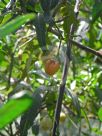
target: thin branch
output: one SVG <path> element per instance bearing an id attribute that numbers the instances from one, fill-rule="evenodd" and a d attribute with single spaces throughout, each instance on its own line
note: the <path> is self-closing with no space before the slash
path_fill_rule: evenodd
<path id="1" fill-rule="evenodd" d="M 13 66 L 14 60 L 14 53 L 12 53 L 11 56 L 11 61 L 9 71 L 10 69 L 8 79 L 8 83 L 7 90 L 9 88 L 11 84 L 10 80 L 12 75 Z"/>
<path id="2" fill-rule="evenodd" d="M 63 21 L 69 17 L 69 14 L 68 16 L 64 16 L 64 17 L 60 19 L 55 21 L 55 23 L 59 23 Z"/>
<path id="3" fill-rule="evenodd" d="M 68 114 L 74 116 L 75 118 L 76 114 L 72 111 L 71 110 L 68 106 L 65 106 L 67 105 L 63 103 L 64 106 L 68 112 Z"/>
<path id="4" fill-rule="evenodd" d="M 69 40 L 67 44 L 66 56 L 65 59 L 63 71 L 62 77 L 62 81 L 59 89 L 59 94 L 56 106 L 55 113 L 54 121 L 53 130 L 52 136 L 57 136 L 57 131 L 59 124 L 60 115 L 62 104 L 64 92 L 67 78 L 69 66 L 70 66 L 71 54 L 71 46 L 72 44 L 70 40 Z M 68 37 L 70 37 L 67 39 L 71 38 L 71 34 L 72 36 L 74 32 L 74 25 L 72 24 L 70 29 L 70 33 Z"/>
<path id="5" fill-rule="evenodd" d="M 95 50 L 91 48 L 81 44 L 71 39 L 70 40 L 73 44 L 74 45 L 83 50 L 85 50 L 85 51 L 97 56 L 102 58 L 102 54 L 98 51 Z"/>
<path id="6" fill-rule="evenodd" d="M 71 39 L 68 39 L 72 41 L 70 42 L 72 42 L 74 46 L 76 46 L 81 49 L 87 52 L 92 53 L 92 54 L 97 56 L 101 58 L 102 58 L 102 54 L 98 51 L 95 50 L 91 48 L 81 44 Z M 49 27 L 48 30 L 50 32 L 54 34 L 59 37 L 60 36 L 59 32 Z M 64 39 L 63 38 L 63 40 L 64 40 Z"/>
<path id="7" fill-rule="evenodd" d="M 68 40 L 67 44 L 66 55 L 64 63 L 64 65 L 62 77 L 61 83 L 59 89 L 59 95 L 57 101 L 55 112 L 54 121 L 52 133 L 52 136 L 57 136 L 57 132 L 59 124 L 60 114 L 62 105 L 63 97 L 65 89 L 66 82 L 67 78 L 68 70 L 70 65 L 71 57 L 71 50 L 72 44 L 71 40 Z M 72 39 L 73 38 L 72 35 L 74 35 L 74 24 L 72 23 L 70 27 L 70 32 L 68 36 L 68 39 Z M 81 4 L 77 2 L 81 2 L 76 0 L 75 8 L 78 6 L 78 10 L 76 11 L 77 10 L 73 11 L 75 12 L 76 19 L 77 18 L 79 10 L 79 5 L 77 4 Z"/>
<path id="8" fill-rule="evenodd" d="M 11 9 L 12 9 L 12 8 L 14 5 L 16 1 L 17 0 L 10 0 L 10 1 L 6 6 L 6 7 L 0 12 L 5 13 Z"/>
<path id="9" fill-rule="evenodd" d="M 0 132 L 0 136 L 6 136 L 1 132 Z"/>
<path id="10" fill-rule="evenodd" d="M 48 31 L 56 35 L 56 36 L 60 37 L 60 33 L 59 32 L 55 30 L 50 27 L 48 27 Z"/>
<path id="11" fill-rule="evenodd" d="M 9 126 L 10 132 L 10 136 L 13 136 L 13 132 L 12 123 L 10 123 Z"/>

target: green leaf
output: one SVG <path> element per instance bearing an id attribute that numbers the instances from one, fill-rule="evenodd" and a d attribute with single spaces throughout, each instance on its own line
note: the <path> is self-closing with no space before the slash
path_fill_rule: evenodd
<path id="1" fill-rule="evenodd" d="M 26 93 L 24 94 L 23 95 L 23 96 L 18 98 L 16 97 L 15 97 L 17 94 L 11 99 L 5 104 L 0 108 L 0 129 L 4 128 L 4 127 L 15 119 L 28 109 L 31 105 L 32 103 L 32 98 Z"/>
<path id="2" fill-rule="evenodd" d="M 4 15 L 0 15 L 0 28 L 4 23 L 5 25 L 7 21 L 8 22 L 12 16 L 12 14 L 10 13 L 5 13 Z"/>
<path id="3" fill-rule="evenodd" d="M 77 96 L 72 92 L 68 90 L 66 90 L 67 95 L 69 95 L 72 99 L 72 101 L 77 112 L 78 117 L 80 117 L 81 113 L 81 109 L 79 101 Z"/>
<path id="4" fill-rule="evenodd" d="M 50 117 L 54 116 L 54 111 L 56 104 L 55 106 L 56 99 L 57 101 L 57 96 L 55 91 L 52 91 L 48 93 L 46 97 L 46 101 L 45 99 L 46 103 L 46 105 L 48 112 L 48 113 Z"/>
<path id="5" fill-rule="evenodd" d="M 41 14 L 39 14 L 36 19 L 35 22 L 36 31 L 38 40 L 40 47 L 42 50 L 42 51 L 46 51 L 46 25 L 44 20 L 44 16 Z"/>
<path id="6" fill-rule="evenodd" d="M 37 89 L 34 93 L 33 99 L 33 103 L 30 109 L 22 116 L 20 124 L 20 134 L 23 136 L 27 136 L 28 132 L 28 129 L 33 126 L 34 119 L 35 119 L 38 113 L 38 111 L 41 107 L 42 98 L 41 97 Z"/>
<path id="7" fill-rule="evenodd" d="M 98 112 L 98 116 L 101 121 L 102 121 L 102 108 L 100 108 Z"/>
<path id="8" fill-rule="evenodd" d="M 85 110 L 83 109 L 81 109 L 81 111 L 82 117 L 83 115 L 87 123 L 90 130 L 91 132 L 91 125 L 87 116 L 87 114 Z"/>
<path id="9" fill-rule="evenodd" d="M 41 0 L 41 4 L 42 8 L 45 12 L 47 12 L 51 10 L 56 7 L 57 3 L 58 5 L 59 0 Z"/>
<path id="10" fill-rule="evenodd" d="M 92 16 L 92 23 L 93 23 L 97 20 L 100 15 L 102 15 L 101 13 L 102 11 L 102 2 L 96 2 L 94 6 L 93 5 Z"/>
<path id="11" fill-rule="evenodd" d="M 1 38 L 15 31 L 16 30 L 22 25 L 33 19 L 34 19 L 35 15 L 34 17 L 34 14 L 27 14 L 25 15 L 19 16 L 14 19 L 6 24 L 0 27 L 0 36 Z"/>
<path id="12" fill-rule="evenodd" d="M 36 135 L 40 134 L 39 133 L 39 125 L 35 124 L 32 126 L 32 133 Z"/>
<path id="13" fill-rule="evenodd" d="M 67 39 L 70 32 L 71 25 L 74 23 L 75 26 L 77 22 L 78 21 L 76 21 L 74 13 L 74 9 L 73 6 L 72 6 L 67 3 L 65 3 L 63 8 L 62 9 L 62 16 L 69 16 L 64 20 L 63 24 L 64 34 L 66 39 L 69 40 Z"/>

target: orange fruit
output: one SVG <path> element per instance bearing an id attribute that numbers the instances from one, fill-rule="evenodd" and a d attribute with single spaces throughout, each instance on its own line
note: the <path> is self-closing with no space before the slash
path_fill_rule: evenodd
<path id="1" fill-rule="evenodd" d="M 48 59 L 45 63 L 45 71 L 48 75 L 52 76 L 53 75 L 59 70 L 60 66 L 60 65 L 59 61 L 52 59 Z"/>

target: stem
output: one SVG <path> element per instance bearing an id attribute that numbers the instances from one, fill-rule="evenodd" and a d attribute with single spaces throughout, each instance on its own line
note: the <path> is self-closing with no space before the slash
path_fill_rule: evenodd
<path id="1" fill-rule="evenodd" d="M 59 94 L 56 106 L 55 115 L 54 120 L 53 131 L 52 136 L 57 136 L 56 132 L 58 131 L 56 131 L 59 125 L 60 114 L 62 105 L 63 97 L 66 83 L 68 72 L 69 67 L 71 58 L 71 46 L 72 44 L 70 40 L 69 41 L 67 44 L 66 56 L 65 59 L 63 72 L 62 77 L 62 82 L 59 89 Z M 70 34 L 71 36 L 74 32 L 74 26 L 72 23 L 70 30 Z"/>
<path id="2" fill-rule="evenodd" d="M 13 135 L 12 123 L 11 122 L 9 126 L 10 132 L 10 136 L 14 136 Z"/>
<path id="3" fill-rule="evenodd" d="M 92 53 L 94 55 L 98 56 L 102 58 L 102 55 L 97 51 L 91 48 L 81 44 L 71 39 L 70 39 L 73 44 L 79 48 L 86 51 L 87 52 Z"/>
<path id="4" fill-rule="evenodd" d="M 0 132 L 0 136 L 6 136 L 4 134 Z"/>
<path id="5" fill-rule="evenodd" d="M 8 80 L 8 84 L 7 89 L 9 89 L 9 88 L 11 84 L 10 85 L 11 82 L 10 81 L 12 74 L 13 67 L 14 61 L 14 54 L 12 52 L 11 57 L 10 67 L 9 70 L 10 70 L 9 73 Z"/>
<path id="6" fill-rule="evenodd" d="M 67 78 L 68 70 L 70 65 L 71 57 L 71 48 L 72 44 L 71 40 L 68 40 L 67 45 L 66 55 L 64 65 L 62 77 L 62 82 L 59 89 L 59 95 L 57 101 L 55 112 L 54 123 L 53 125 L 52 136 L 57 136 L 57 132 L 59 124 L 60 114 L 62 105 L 63 97 L 65 89 L 66 82 Z M 72 39 L 73 38 L 72 35 L 74 35 L 74 24 L 72 23 L 70 27 L 70 32 L 68 36 L 68 39 Z M 78 10 L 73 12 L 75 12 L 76 19 L 77 18 L 79 10 L 79 5 L 81 1 L 81 0 L 77 1 L 76 0 L 75 8 Z"/>

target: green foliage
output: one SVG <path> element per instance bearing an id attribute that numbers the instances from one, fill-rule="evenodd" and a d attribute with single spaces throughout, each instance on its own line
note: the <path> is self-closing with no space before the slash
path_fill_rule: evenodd
<path id="1" fill-rule="evenodd" d="M 92 14 L 92 22 L 94 22 L 99 18 L 97 17 L 101 17 L 102 16 L 101 12 L 102 14 L 102 2 L 98 2 L 98 4 L 96 1 L 93 7 Z"/>
<path id="2" fill-rule="evenodd" d="M 29 21 L 32 19 L 34 19 L 34 15 L 33 14 L 30 14 L 26 15 L 20 16 L 13 20 L 4 25 L 1 26 L 0 31 L 0 36 L 1 38 L 4 37 L 9 34 L 13 32 L 19 28 L 20 26 Z M 13 27 L 12 28 L 12 26 L 13 26 Z"/>
<path id="3" fill-rule="evenodd" d="M 100 108 L 98 112 L 99 119 L 102 121 L 102 108 Z"/>
<path id="4" fill-rule="evenodd" d="M 28 132 L 28 130 L 32 125 L 33 127 L 33 122 L 36 117 L 38 113 L 38 111 L 40 108 L 42 99 L 39 93 L 38 92 L 34 92 L 33 99 L 33 104 L 32 105 L 26 113 L 21 117 L 20 128 L 20 134 L 23 136 L 27 136 Z"/>
<path id="5" fill-rule="evenodd" d="M 39 45 L 41 48 L 43 52 L 47 50 L 46 45 L 46 26 L 44 18 L 44 16 L 40 14 L 41 15 L 38 14 L 36 18 L 34 23 L 36 28 L 37 37 L 38 39 Z"/>
<path id="6" fill-rule="evenodd" d="M 19 92 L 21 93 L 14 95 L 16 96 L 12 96 L 15 98 L 10 99 L 7 103 L 2 106 L 0 110 L 0 116 L 3 118 L 0 118 L 0 129 L 4 128 L 6 125 L 10 123 L 14 120 L 20 115 L 28 109 L 32 104 L 32 98 L 27 94 L 23 92 Z"/>
<path id="7" fill-rule="evenodd" d="M 46 117 L 53 121 L 54 121 L 54 115 L 56 108 L 56 102 L 58 98 L 59 88 L 63 78 L 62 78 L 65 59 L 66 46 L 69 42 L 69 37 L 73 37 L 73 40 L 83 45 L 91 48 L 97 51 L 102 48 L 102 12 L 102 2 L 98 0 L 92 0 L 83 1 L 79 6 L 79 15 L 77 19 L 74 12 L 75 1 L 67 0 L 27 0 L 22 3 L 22 1 L 17 1 L 13 2 L 8 0 L 1 0 L 0 3 L 0 130 L 0 135 L 16 136 L 17 135 L 25 136 L 32 135 L 41 135 L 43 136 L 52 134 L 52 127 L 45 132 L 41 127 L 40 123 L 42 119 Z M 102 59 L 96 56 L 90 52 L 81 49 L 72 44 L 71 57 L 71 61 L 68 73 L 65 92 L 62 104 L 62 110 L 66 115 L 66 120 L 59 125 L 58 134 L 63 135 L 72 135 L 70 136 L 78 135 L 85 136 L 83 135 L 91 136 L 95 135 L 96 136 L 102 135 L 102 128 L 100 127 L 102 124 L 102 65 Z M 55 75 L 51 76 L 47 75 L 44 69 L 46 60 L 51 58 L 60 61 L 60 69 Z M 73 23 L 75 31 L 74 35 L 70 35 L 70 30 Z"/>

